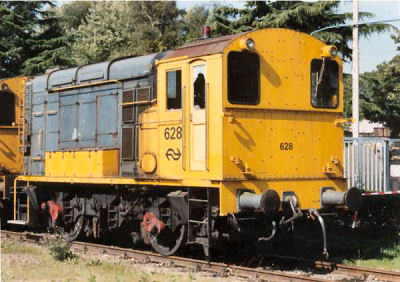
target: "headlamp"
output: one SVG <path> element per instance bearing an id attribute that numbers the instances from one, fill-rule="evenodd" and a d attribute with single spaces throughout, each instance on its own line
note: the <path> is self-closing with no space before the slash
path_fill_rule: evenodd
<path id="1" fill-rule="evenodd" d="M 239 45 L 242 50 L 246 50 L 250 51 L 254 50 L 255 46 L 255 43 L 253 39 L 251 38 L 244 38 L 239 41 Z"/>
<path id="2" fill-rule="evenodd" d="M 333 45 L 327 45 L 329 46 L 324 46 L 321 50 L 321 56 L 327 58 L 333 59 L 338 55 L 338 51 L 336 47 Z"/>
<path id="3" fill-rule="evenodd" d="M 246 43 L 247 49 L 251 50 L 254 49 L 255 45 L 254 40 L 250 38 L 246 40 Z"/>

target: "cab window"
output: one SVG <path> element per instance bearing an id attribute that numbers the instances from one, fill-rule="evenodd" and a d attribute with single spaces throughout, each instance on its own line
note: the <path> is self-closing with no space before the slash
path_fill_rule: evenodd
<path id="1" fill-rule="evenodd" d="M 311 102 L 313 107 L 318 108 L 334 108 L 338 107 L 339 80 L 338 65 L 336 61 L 327 59 L 314 59 L 311 63 Z"/>
<path id="2" fill-rule="evenodd" d="M 259 78 L 260 60 L 258 54 L 244 51 L 245 52 L 230 52 L 228 55 L 228 99 L 231 104 L 258 104 L 260 99 L 259 96 Z"/>
<path id="3" fill-rule="evenodd" d="M 165 74 L 167 74 L 166 81 L 167 79 L 167 108 L 168 110 L 177 109 L 181 109 L 181 70 L 176 70 L 174 71 L 169 71 Z"/>
<path id="4" fill-rule="evenodd" d="M 0 94 L 0 126 L 11 126 L 15 121 L 15 97 L 13 93 L 6 91 L 1 91 Z"/>
<path id="5" fill-rule="evenodd" d="M 205 65 L 201 65 L 197 66 L 194 66 L 193 69 L 194 81 L 193 85 L 194 97 L 193 96 L 194 107 L 197 109 L 204 109 L 205 107 Z"/>

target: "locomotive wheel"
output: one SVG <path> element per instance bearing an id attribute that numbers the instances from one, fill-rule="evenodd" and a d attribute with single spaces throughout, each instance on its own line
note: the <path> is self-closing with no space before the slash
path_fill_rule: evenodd
<path id="1" fill-rule="evenodd" d="M 80 234 L 82 230 L 84 218 L 83 215 L 80 215 L 75 222 L 71 227 L 72 228 L 64 228 L 64 231 L 61 233 L 68 242 L 76 240 Z"/>
<path id="2" fill-rule="evenodd" d="M 159 234 L 150 234 L 150 243 L 153 249 L 160 254 L 164 256 L 169 256 L 175 254 L 179 248 L 185 240 L 187 231 L 187 227 L 183 224 L 173 232 L 168 229 L 164 230 Z"/>

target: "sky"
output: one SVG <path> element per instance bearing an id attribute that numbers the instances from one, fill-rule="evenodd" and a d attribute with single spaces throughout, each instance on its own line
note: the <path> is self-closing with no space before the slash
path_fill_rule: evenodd
<path id="1" fill-rule="evenodd" d="M 389 61 L 396 55 L 400 54 L 400 51 L 396 51 L 396 45 L 390 36 L 395 32 L 389 31 L 381 34 L 374 34 L 368 38 L 360 38 L 359 42 L 360 58 L 360 72 L 371 71 L 375 69 L 377 65 L 385 61 Z M 378 21 L 396 19 L 400 19 L 399 1 L 360 1 L 359 8 L 360 11 L 370 12 L 375 14 L 375 17 L 364 21 Z M 342 6 L 343 11 L 352 11 L 352 1 L 348 2 L 345 2 Z M 351 73 L 351 64 L 347 63 L 344 67 L 344 72 Z M 400 29 L 400 20 L 399 22 L 390 23 Z"/>
<path id="2" fill-rule="evenodd" d="M 390 36 L 395 32 L 392 31 L 372 35 L 368 38 L 360 38 L 359 44 L 360 56 L 360 73 L 374 70 L 378 64 L 391 59 L 396 55 L 400 53 L 400 51 L 396 51 L 396 45 Z M 399 6 L 400 0 L 393 1 L 383 1 L 361 0 L 359 2 L 359 11 L 374 13 L 375 17 L 363 21 L 363 22 L 389 20 L 394 19 L 400 19 L 400 10 Z M 213 4 L 218 3 L 226 5 L 232 5 L 236 7 L 243 7 L 245 1 L 177 1 L 178 8 L 185 9 L 198 5 L 207 5 L 211 7 Z M 352 1 L 342 1 L 342 3 L 339 12 L 352 12 Z M 344 73 L 351 73 L 351 63 L 344 63 Z M 400 20 L 399 22 L 390 23 L 400 29 Z"/>

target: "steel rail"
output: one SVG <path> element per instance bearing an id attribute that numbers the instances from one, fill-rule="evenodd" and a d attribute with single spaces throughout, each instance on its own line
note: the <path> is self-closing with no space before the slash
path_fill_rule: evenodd
<path id="1" fill-rule="evenodd" d="M 85 253 L 117 255 L 127 259 L 131 259 L 146 263 L 161 263 L 168 266 L 173 266 L 187 268 L 191 268 L 197 271 L 202 271 L 211 272 L 223 276 L 235 276 L 253 280 L 282 281 L 320 281 L 324 279 L 319 276 L 318 278 L 310 276 L 309 274 L 295 274 L 285 271 L 271 270 L 233 265 L 224 263 L 210 262 L 202 260 L 173 256 L 164 256 L 151 252 L 124 248 L 77 241 L 73 241 L 71 245 L 72 250 Z M 322 270 L 334 275 L 345 275 L 352 278 L 373 277 L 382 281 L 400 281 L 400 272 L 341 264 L 333 263 L 335 262 L 312 260 L 286 256 L 276 256 L 272 255 L 267 257 L 291 261 L 299 263 L 307 264 L 316 270 Z M 44 240 L 44 234 L 40 234 L 25 232 L 16 232 L 1 230 L 0 237 L 30 242 L 38 243 Z"/>
<path id="2" fill-rule="evenodd" d="M 350 265 L 327 261 L 314 260 L 296 257 L 286 256 L 272 255 L 267 257 L 271 258 L 280 259 L 299 263 L 303 263 L 308 265 L 312 268 L 317 270 L 328 271 L 333 274 L 344 274 L 348 275 L 362 277 L 360 276 L 370 275 L 377 279 L 381 281 L 400 281 L 400 271 L 392 271 L 383 269 L 379 269 L 367 267 L 357 266 Z"/>
<path id="3" fill-rule="evenodd" d="M 209 262 L 201 260 L 172 256 L 166 257 L 155 253 L 144 251 L 123 248 L 77 241 L 71 242 L 71 249 L 75 251 L 80 251 L 85 253 L 98 254 L 106 254 L 122 256 L 127 259 L 131 258 L 135 260 L 147 263 L 161 263 L 170 266 L 174 266 L 186 268 L 191 268 L 197 271 L 202 271 L 211 272 L 223 276 L 227 276 L 229 275 L 253 280 L 264 281 L 321 281 L 321 279 L 315 278 L 305 275 L 294 274 L 278 271 L 250 268 L 227 264 L 223 263 Z M 23 232 L 14 232 L 2 230 L 0 232 L 1 237 L 29 242 L 38 243 L 44 239 L 43 234 L 39 234 Z"/>

